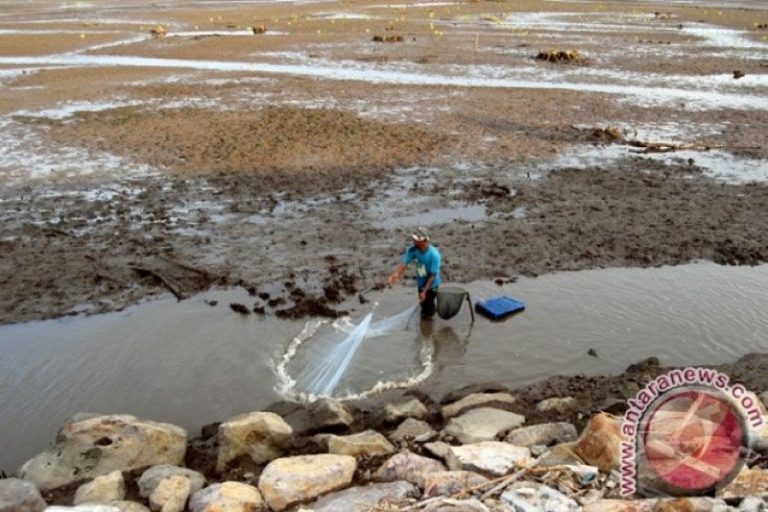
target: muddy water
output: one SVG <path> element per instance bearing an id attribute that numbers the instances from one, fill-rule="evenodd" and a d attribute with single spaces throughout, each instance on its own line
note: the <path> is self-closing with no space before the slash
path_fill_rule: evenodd
<path id="1" fill-rule="evenodd" d="M 729 362 L 748 352 L 768 350 L 768 318 L 763 310 L 768 298 L 768 267 L 721 267 L 708 263 L 652 269 L 616 269 L 553 274 L 500 287 L 485 281 L 468 285 L 474 301 L 503 293 L 526 301 L 527 311 L 498 324 L 479 317 L 472 325 L 466 306 L 456 318 L 426 326 L 413 319 L 402 331 L 364 342 L 342 384 L 344 392 L 360 392 L 377 383 L 428 375 L 419 387 L 436 395 L 465 384 L 493 380 L 516 387 L 555 374 L 592 374 L 618 372 L 630 363 L 655 354 L 665 363 L 677 365 Z M 231 302 L 253 302 L 244 291 L 213 291 L 178 304 L 174 299 L 152 301 L 116 313 L 0 327 L 0 428 L 2 433 L 0 468 L 10 471 L 46 446 L 60 424 L 76 411 L 121 412 L 179 424 L 194 431 L 203 424 L 262 407 L 282 397 L 275 368 L 293 339 L 307 326 L 304 322 L 238 315 L 227 306 Z M 373 316 L 380 318 L 404 310 L 413 298 L 411 289 L 401 288 L 369 295 L 377 304 Z M 324 355 L 309 341 L 300 347 L 293 363 L 322 364 Z M 372 306 L 350 303 L 358 320 Z M 302 368 L 287 365 L 294 377 Z M 205 301 L 219 300 L 217 307 L 208 306 Z M 586 353 L 591 348 L 597 351 L 597 359 Z"/>

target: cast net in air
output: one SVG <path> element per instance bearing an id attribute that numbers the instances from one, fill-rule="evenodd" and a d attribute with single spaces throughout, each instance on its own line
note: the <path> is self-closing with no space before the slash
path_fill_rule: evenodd
<path id="1" fill-rule="evenodd" d="M 307 324 L 301 334 L 293 340 L 277 366 L 276 371 L 278 375 L 278 390 L 286 397 L 300 399 L 312 399 L 324 396 L 333 396 L 350 368 L 353 364 L 357 353 L 366 340 L 383 337 L 407 329 L 411 318 L 418 307 L 418 303 L 399 313 L 374 321 L 375 313 L 368 313 L 359 323 L 355 324 L 345 317 L 327 326 L 327 322 L 313 321 Z M 431 371 L 431 350 L 426 349 L 419 356 L 423 367 L 420 374 L 410 378 L 409 382 L 414 379 L 423 380 Z M 378 387 L 395 387 L 401 383 L 389 382 L 385 383 L 379 382 Z M 301 346 L 301 360 L 296 361 Z"/>

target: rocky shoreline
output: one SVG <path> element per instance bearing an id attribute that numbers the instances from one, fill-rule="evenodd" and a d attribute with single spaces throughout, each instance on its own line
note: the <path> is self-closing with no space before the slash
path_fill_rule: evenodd
<path id="1" fill-rule="evenodd" d="M 768 493 L 768 430 L 753 432 L 752 450 L 738 476 L 711 496 L 676 498 L 638 496 L 626 501 L 620 496 L 621 424 L 627 398 L 655 377 L 669 370 L 653 358 L 629 366 L 623 375 L 608 377 L 560 377 L 514 391 L 491 383 L 459 389 L 437 400 L 414 390 L 372 405 L 323 399 L 304 405 L 283 402 L 203 427 L 199 436 L 192 437 L 178 426 L 123 415 L 77 414 L 58 431 L 51 448 L 26 462 L 12 478 L 0 479 L 0 510 L 107 512 L 173 511 L 212 512 L 269 510 L 340 511 L 560 511 L 765 510 Z M 731 365 L 716 367 L 759 394 L 766 391 L 762 376 L 768 374 L 768 354 L 749 354 Z"/>

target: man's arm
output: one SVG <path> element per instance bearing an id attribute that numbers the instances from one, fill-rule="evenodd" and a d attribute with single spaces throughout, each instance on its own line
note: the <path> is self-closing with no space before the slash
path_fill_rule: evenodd
<path id="1" fill-rule="evenodd" d="M 392 286 L 399 281 L 406 270 L 406 265 L 402 263 L 399 263 L 394 272 L 388 277 L 387 282 L 388 286 Z"/>
<path id="2" fill-rule="evenodd" d="M 428 276 L 427 281 L 426 281 L 421 293 L 419 295 L 419 302 L 423 302 L 426 299 L 427 293 L 431 288 L 431 286 L 435 278 L 435 274 L 430 273 Z"/>

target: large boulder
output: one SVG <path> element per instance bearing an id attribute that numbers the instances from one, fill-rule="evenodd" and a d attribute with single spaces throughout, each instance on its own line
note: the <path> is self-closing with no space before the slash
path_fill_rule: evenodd
<path id="1" fill-rule="evenodd" d="M 34 482 L 39 489 L 48 490 L 79 481 L 105 475 L 117 470 L 124 471 L 160 464 L 180 465 L 183 461 L 186 448 L 187 434 L 183 429 L 174 425 L 142 420 L 130 415 L 104 415 L 84 418 L 74 418 L 60 429 L 51 448 L 28 461 L 18 471 L 20 477 Z"/>
<path id="2" fill-rule="evenodd" d="M 479 474 L 468 471 L 438 471 L 424 474 L 424 492 L 425 496 L 450 496 L 475 486 L 488 482 L 487 478 Z"/>
<path id="3" fill-rule="evenodd" d="M 528 447 L 536 445 L 544 445 L 548 446 L 554 444 L 573 441 L 579 436 L 576 429 L 571 423 L 561 422 L 556 423 L 547 423 L 518 428 L 510 431 L 505 440 L 507 442 L 514 445 Z"/>
<path id="4" fill-rule="evenodd" d="M 501 502 L 517 512 L 536 512 L 540 511 L 555 512 L 576 512 L 581 510 L 580 506 L 577 502 L 558 491 L 540 483 L 532 482 L 517 482 L 501 494 Z"/>
<path id="5" fill-rule="evenodd" d="M 149 497 L 149 501 L 151 508 L 154 512 L 183 512 L 190 494 L 190 480 L 180 475 L 174 475 L 161 480 Z"/>
<path id="6" fill-rule="evenodd" d="M 346 455 L 320 454 L 289 457 L 274 460 L 268 464 L 261 474 L 258 486 L 269 507 L 275 510 L 280 511 L 294 504 L 300 503 L 314 499 L 323 494 L 343 488 L 349 485 L 352 481 L 356 467 L 356 458 Z"/>
<path id="7" fill-rule="evenodd" d="M 383 407 L 382 418 L 386 423 L 394 423 L 406 418 L 425 419 L 428 415 L 428 411 L 425 405 L 419 399 L 412 397 L 408 397 L 389 403 Z"/>
<path id="8" fill-rule="evenodd" d="M 432 472 L 441 471 L 445 471 L 445 466 L 436 460 L 409 452 L 403 452 L 395 455 L 387 460 L 373 475 L 373 479 L 377 481 L 394 481 L 405 480 L 423 488 L 425 475 Z"/>
<path id="9" fill-rule="evenodd" d="M 464 470 L 499 476 L 505 475 L 512 471 L 521 463 L 531 457 L 528 448 L 511 445 L 507 443 L 490 441 L 460 446 L 451 447 L 446 460 L 451 470 Z"/>
<path id="10" fill-rule="evenodd" d="M 260 493 L 255 487 L 238 482 L 229 481 L 212 485 L 193 494 L 189 501 L 189 511 L 194 512 L 254 512 L 262 509 L 264 502 Z"/>
<path id="11" fill-rule="evenodd" d="M 472 393 L 457 401 L 449 404 L 442 407 L 442 414 L 444 418 L 450 418 L 458 415 L 468 410 L 480 407 L 493 407 L 499 409 L 507 410 L 516 404 L 517 398 L 509 393 L 503 392 L 495 393 Z"/>
<path id="12" fill-rule="evenodd" d="M 452 418 L 442 432 L 442 437 L 451 436 L 463 444 L 469 444 L 496 440 L 498 435 L 520 426 L 525 422 L 525 417 L 515 413 L 488 407 L 482 407 L 470 410 L 459 416 Z"/>
<path id="13" fill-rule="evenodd" d="M 114 471 L 106 475 L 94 479 L 94 480 L 79 487 L 76 492 L 73 502 L 77 505 L 88 503 L 110 504 L 114 501 L 119 501 L 124 499 L 126 490 L 125 482 L 121 471 Z"/>
<path id="14" fill-rule="evenodd" d="M 253 412 L 237 416 L 219 425 L 218 433 L 219 449 L 217 463 L 217 471 L 223 471 L 226 467 L 227 463 L 241 456 L 246 455 L 257 464 L 261 464 L 281 456 L 284 450 L 291 445 L 293 433 L 292 427 L 276 414 L 269 412 Z"/>
<path id="15" fill-rule="evenodd" d="M 153 493 L 162 480 L 174 476 L 180 476 L 186 478 L 190 483 L 190 494 L 194 494 L 205 486 L 206 480 L 204 476 L 200 473 L 191 469 L 168 465 L 158 465 L 150 468 L 143 472 L 138 482 L 139 492 L 140 496 L 147 498 Z"/>
<path id="16" fill-rule="evenodd" d="M 31 482 L 14 478 L 0 479 L 0 512 L 41 512 L 46 508 L 46 504 L 36 486 Z"/>
<path id="17" fill-rule="evenodd" d="M 319 499 L 309 507 L 314 512 L 365 512 L 380 504 L 399 504 L 410 498 L 418 498 L 420 494 L 419 489 L 409 482 L 401 481 L 394 482 L 375 483 L 364 486 L 354 487 L 328 494 Z"/>
<path id="18" fill-rule="evenodd" d="M 621 431 L 621 418 L 605 413 L 599 413 L 592 417 L 579 438 L 573 446 L 574 453 L 588 464 L 596 466 L 602 471 L 607 472 L 618 469 L 621 461 L 621 445 L 623 438 Z"/>
<path id="19" fill-rule="evenodd" d="M 356 457 L 361 456 L 372 456 L 392 454 L 395 450 L 394 446 L 381 434 L 373 430 L 369 430 L 360 433 L 346 436 L 332 436 L 328 441 L 328 449 L 329 453 L 343 455 L 348 455 Z"/>

